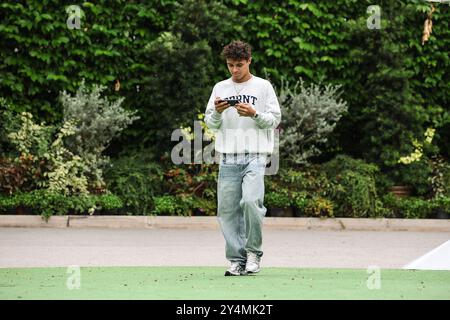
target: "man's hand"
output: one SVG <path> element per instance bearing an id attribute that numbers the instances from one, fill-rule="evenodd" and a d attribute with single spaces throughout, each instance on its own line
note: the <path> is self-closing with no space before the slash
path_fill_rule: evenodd
<path id="1" fill-rule="evenodd" d="M 237 105 L 236 103 L 236 108 L 240 116 L 253 117 L 255 116 L 256 110 L 253 108 L 252 108 L 250 104 L 246 103 L 238 103 Z"/>
<path id="2" fill-rule="evenodd" d="M 220 97 L 216 97 L 214 102 L 215 106 L 215 110 L 219 113 L 221 114 L 224 110 L 230 107 L 230 106 L 227 101 L 222 102 L 218 102 L 221 100 Z"/>

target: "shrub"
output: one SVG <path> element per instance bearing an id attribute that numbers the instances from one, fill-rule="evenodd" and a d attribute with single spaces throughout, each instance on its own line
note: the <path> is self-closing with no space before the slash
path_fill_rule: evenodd
<path id="1" fill-rule="evenodd" d="M 431 218 L 435 204 L 431 201 L 415 197 L 400 198 L 390 193 L 388 193 L 382 197 L 383 204 L 389 214 L 384 217 L 393 218 Z"/>
<path id="2" fill-rule="evenodd" d="M 412 195 L 422 197 L 428 197 L 431 192 L 431 186 L 429 180 L 429 178 L 432 173 L 432 168 L 427 161 L 419 161 L 421 162 L 416 162 L 406 165 L 400 165 L 393 168 L 384 170 L 383 175 L 388 182 L 384 185 L 382 190 L 388 193 L 388 189 L 394 185 L 405 185 L 411 187 Z M 382 177 L 377 177 L 377 181 L 381 181 Z"/>
<path id="3" fill-rule="evenodd" d="M 415 149 L 410 155 L 401 157 L 397 162 L 405 165 L 398 169 L 399 173 L 397 176 L 401 182 L 414 188 L 417 195 L 431 197 L 439 197 L 445 193 L 445 183 L 443 174 L 444 174 L 446 163 L 444 158 L 438 154 L 439 150 L 438 146 L 432 143 L 434 137 L 435 129 L 431 127 L 428 127 L 424 134 L 424 137 L 422 141 L 413 138 L 412 144 Z"/>
<path id="4" fill-rule="evenodd" d="M 366 217 L 375 211 L 375 204 L 377 197 L 375 183 L 373 178 L 349 171 L 345 171 L 333 179 L 335 185 L 328 193 L 330 197 L 336 204 L 336 210 L 339 216 Z"/>
<path id="5" fill-rule="evenodd" d="M 383 204 L 383 206 L 386 210 L 384 217 L 389 218 L 401 218 L 402 214 L 398 207 L 398 197 L 391 193 L 387 193 L 383 195 L 382 194 L 381 200 Z"/>
<path id="6" fill-rule="evenodd" d="M 187 216 L 198 215 L 215 216 L 217 211 L 216 199 L 201 198 L 193 195 L 187 194 L 179 194 L 175 196 L 171 195 L 158 196 L 154 198 L 155 208 L 152 213 L 159 215 L 168 215 Z"/>
<path id="7" fill-rule="evenodd" d="M 194 198 L 204 199 L 209 202 L 216 202 L 216 194 L 217 182 L 218 166 L 205 164 L 200 165 L 190 164 L 191 165 L 173 166 L 169 167 L 164 173 L 164 177 L 163 190 L 169 194 L 180 196 L 188 195 Z"/>
<path id="8" fill-rule="evenodd" d="M 382 200 L 382 198 L 378 198 L 380 199 L 376 199 L 375 204 L 375 209 L 373 212 L 369 212 L 368 217 L 373 218 L 385 218 L 392 217 L 392 211 L 388 208 L 385 205 Z"/>
<path id="9" fill-rule="evenodd" d="M 284 190 L 280 190 L 277 192 L 269 192 L 265 194 L 264 199 L 264 203 L 267 208 L 288 208 L 290 205 L 290 199 L 288 193 Z"/>
<path id="10" fill-rule="evenodd" d="M 445 188 L 442 184 L 440 179 L 434 179 L 433 171 L 433 166 L 431 161 L 420 161 L 422 162 L 413 163 L 407 166 L 401 170 L 401 178 L 404 184 L 408 186 L 412 187 L 413 194 L 417 196 L 429 197 L 433 194 L 439 194 Z"/>
<path id="11" fill-rule="evenodd" d="M 449 185 L 446 183 L 448 179 L 445 175 L 449 173 L 450 165 L 443 157 L 437 156 L 429 160 L 430 165 L 432 168 L 432 172 L 430 175 L 428 180 L 430 184 L 431 194 L 432 198 L 438 198 L 443 197 L 450 191 Z"/>
<path id="12" fill-rule="evenodd" d="M 304 191 L 312 195 L 319 195 L 326 196 L 327 192 L 333 185 L 326 175 L 326 173 L 321 169 L 320 165 L 307 164 L 300 169 L 294 168 L 281 168 L 279 171 L 279 175 L 274 176 L 270 176 L 268 180 L 269 182 L 269 188 L 274 191 L 278 190 L 280 188 L 285 188 L 294 192 L 297 191 Z M 270 186 L 273 182 L 273 186 Z"/>
<path id="13" fill-rule="evenodd" d="M 310 200 L 310 197 L 307 192 L 301 191 L 300 192 L 294 191 L 291 195 L 291 202 L 293 207 L 300 212 L 304 213 L 307 206 Z"/>
<path id="14" fill-rule="evenodd" d="M 26 156 L 22 155 L 20 157 L 15 159 L 5 158 L 0 158 L 0 193 L 11 194 L 20 190 L 25 191 L 29 191 L 36 188 L 37 184 L 42 176 L 41 167 L 41 163 L 36 164 L 32 156 L 30 155 Z"/>
<path id="15" fill-rule="evenodd" d="M 57 134 L 55 141 L 51 145 L 48 153 L 44 154 L 44 158 L 49 164 L 50 170 L 44 173 L 44 176 L 48 177 L 48 184 L 44 182 L 41 186 L 46 187 L 51 191 L 62 193 L 66 195 L 77 194 L 87 194 L 89 182 L 86 174 L 88 169 L 85 159 L 80 156 L 75 154 L 67 149 L 64 144 L 64 139 L 74 134 L 75 128 L 73 122 L 67 121 L 62 126 Z"/>
<path id="16" fill-rule="evenodd" d="M 334 215 L 333 205 L 332 201 L 329 200 L 318 196 L 313 196 L 307 203 L 304 209 L 306 216 L 315 217 L 333 217 Z"/>
<path id="17" fill-rule="evenodd" d="M 333 183 L 333 187 L 326 193 L 335 204 L 336 208 L 335 212 L 336 216 L 353 217 L 367 217 L 375 214 L 377 196 L 376 185 L 374 176 L 379 171 L 377 166 L 372 164 L 368 164 L 361 160 L 353 159 L 347 156 L 339 155 L 332 160 L 322 165 L 323 169 L 329 178 Z"/>
<path id="18" fill-rule="evenodd" d="M 325 171 L 328 177 L 335 177 L 339 174 L 344 171 L 351 171 L 362 175 L 374 177 L 380 170 L 376 164 L 370 164 L 360 159 L 355 159 L 347 155 L 339 154 L 333 159 L 323 164 L 321 168 Z"/>
<path id="19" fill-rule="evenodd" d="M 105 179 L 108 190 L 110 190 L 122 198 L 128 211 L 133 214 L 154 214 L 156 209 L 154 200 L 160 196 L 172 196 L 183 202 L 183 209 L 190 211 L 189 215 L 195 211 L 213 216 L 216 212 L 216 196 L 217 166 L 211 165 L 199 165 L 169 166 L 165 168 L 154 159 L 152 154 L 147 151 L 113 159 L 111 166 L 105 170 Z M 161 157 L 162 163 L 166 161 L 166 157 Z"/>
<path id="20" fill-rule="evenodd" d="M 189 204 L 191 211 L 197 212 L 201 215 L 211 216 L 215 216 L 217 212 L 217 201 L 214 199 L 210 199 L 197 197 L 193 197 L 191 202 Z"/>
<path id="21" fill-rule="evenodd" d="M 441 210 L 447 213 L 448 214 L 450 214 L 450 197 L 445 196 L 441 196 L 443 197 L 436 198 L 429 200 L 431 203 L 432 208 L 435 210 Z"/>
<path id="22" fill-rule="evenodd" d="M 64 109 L 64 122 L 71 122 L 76 124 L 71 133 L 66 139 L 66 146 L 72 153 L 82 158 L 86 166 L 85 172 L 93 188 L 103 188 L 105 184 L 103 178 L 102 170 L 109 161 L 107 157 L 101 155 L 115 136 L 117 138 L 118 134 L 139 117 L 135 116 L 135 112 L 127 111 L 120 106 L 125 98 L 120 98 L 113 102 L 109 102 L 107 98 L 101 97 L 102 92 L 107 88 L 103 86 L 94 85 L 91 91 L 88 89 L 83 80 L 74 97 L 64 91 L 60 94 L 60 99 Z"/>
<path id="23" fill-rule="evenodd" d="M 0 196 L 0 212 L 2 212 L 19 207 L 24 207 L 28 208 L 33 212 L 40 214 L 43 219 L 47 221 L 53 215 L 80 214 L 88 214 L 92 215 L 97 210 L 112 210 L 121 208 L 123 204 L 120 198 L 112 194 L 94 195 L 88 195 L 84 194 L 73 196 L 66 196 L 60 193 L 56 193 L 49 190 L 42 189 L 24 193 L 18 192 L 11 196 Z"/>
<path id="24" fill-rule="evenodd" d="M 447 162 L 447 164 L 444 169 L 443 172 L 443 179 L 445 187 L 444 196 L 449 197 L 450 197 L 450 163 Z"/>
<path id="25" fill-rule="evenodd" d="M 96 205 L 99 210 L 104 210 L 108 211 L 122 208 L 123 206 L 123 202 L 117 195 L 111 194 L 103 194 L 101 195 L 97 195 L 96 198 L 97 200 Z"/>
<path id="26" fill-rule="evenodd" d="M 431 218 L 433 209 L 433 202 L 418 198 L 412 197 L 410 198 L 405 198 L 398 201 L 400 210 L 403 214 L 403 218 Z"/>
<path id="27" fill-rule="evenodd" d="M 57 127 L 51 126 L 47 126 L 43 123 L 39 125 L 34 122 L 31 113 L 22 112 L 19 116 L 9 113 L 5 129 L 5 137 L 11 148 L 10 158 L 4 159 L 2 167 L 4 180 L 2 181 L 2 185 L 9 189 L 9 193 L 19 190 L 26 191 L 36 188 L 45 184 L 46 179 L 44 175 L 47 170 L 46 165 L 46 158 L 49 154 L 52 142 L 54 132 Z M 11 116 L 15 118 L 14 123 L 8 121 Z M 16 181 L 15 186 L 7 181 L 11 182 Z"/>
<path id="28" fill-rule="evenodd" d="M 56 133 L 55 139 L 52 134 L 55 128 L 52 126 L 39 125 L 34 122 L 31 114 L 25 112 L 20 115 L 21 123 L 19 131 L 9 133 L 8 137 L 17 150 L 20 154 L 19 158 L 15 163 L 23 163 L 24 159 L 28 159 L 30 163 L 30 173 L 35 178 L 44 177 L 35 183 L 36 187 L 47 188 L 52 191 L 66 194 L 87 193 L 88 181 L 85 175 L 86 166 L 81 158 L 65 148 L 64 141 L 65 138 L 74 134 L 74 123 L 70 121 L 63 123 Z"/>
<path id="29" fill-rule="evenodd" d="M 105 180 L 107 189 L 121 198 L 128 213 L 136 215 L 146 215 L 151 213 L 154 208 L 153 196 L 163 194 L 163 168 L 153 159 L 151 154 L 144 150 L 140 153 L 123 156 L 117 159 L 113 159 L 110 166 L 105 169 Z"/>
<path id="30" fill-rule="evenodd" d="M 191 199 L 184 197 L 178 197 L 170 195 L 160 196 L 154 197 L 154 204 L 155 208 L 153 212 L 156 215 L 170 215 L 187 216 L 191 215 L 191 211 L 189 210 L 189 206 Z"/>
<path id="31" fill-rule="evenodd" d="M 15 162 L 23 166 L 23 158 L 31 162 L 29 171 L 23 173 L 14 169 L 14 167 L 3 169 L 12 179 L 7 178 L 12 182 L 15 178 L 16 184 L 23 185 L 23 177 L 31 174 L 36 181 L 40 176 L 44 177 L 35 183 L 37 187 L 46 188 L 54 192 L 67 195 L 85 193 L 99 193 L 104 191 L 104 184 L 102 168 L 110 161 L 108 157 L 101 155 L 112 139 L 122 130 L 133 121 L 137 119 L 132 113 L 121 108 L 123 97 L 112 103 L 99 96 L 105 87 L 95 85 L 91 92 L 86 88 L 83 81 L 75 96 L 73 98 L 64 91 L 60 97 L 64 108 L 64 122 L 58 126 L 48 126 L 43 123 L 39 125 L 34 122 L 31 113 L 22 112 L 20 119 L 20 126 L 14 131 L 8 133 L 8 138 L 20 154 L 19 160 Z M 10 185 L 9 192 L 19 187 Z"/>
<path id="32" fill-rule="evenodd" d="M 29 155 L 31 154 L 39 158 L 41 158 L 48 152 L 53 132 L 55 128 L 52 126 L 46 126 L 45 123 L 38 124 L 33 121 L 33 116 L 27 112 L 22 112 L 19 117 L 20 119 L 19 126 L 15 132 L 9 132 L 7 135 L 9 139 L 16 149 L 20 154 Z"/>
<path id="33" fill-rule="evenodd" d="M 339 100 L 340 94 L 338 91 L 339 86 L 327 85 L 323 87 L 320 85 L 312 84 L 306 87 L 301 79 L 291 89 L 288 82 L 282 82 L 281 88 L 279 94 L 280 105 L 282 106 L 283 119 L 280 136 L 280 147 L 281 153 L 287 161 L 293 164 L 305 164 L 309 158 L 320 154 L 319 145 L 326 142 L 328 135 L 332 132 L 343 113 L 347 111 L 347 107 L 346 102 Z"/>

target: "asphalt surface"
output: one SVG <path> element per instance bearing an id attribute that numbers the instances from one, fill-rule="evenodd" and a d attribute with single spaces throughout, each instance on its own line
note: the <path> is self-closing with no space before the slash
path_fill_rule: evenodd
<path id="1" fill-rule="evenodd" d="M 132 229 L 103 229 L 91 228 L 87 229 L 19 228 L 0 228 L 0 267 L 65 267 L 73 265 L 80 266 L 224 266 L 229 265 L 224 256 L 224 240 L 220 231 L 216 230 Z M 372 265 L 381 268 L 401 268 L 450 239 L 450 234 L 445 232 L 342 231 L 292 230 L 264 230 L 262 266 L 272 267 L 323 268 L 367 268 Z"/>

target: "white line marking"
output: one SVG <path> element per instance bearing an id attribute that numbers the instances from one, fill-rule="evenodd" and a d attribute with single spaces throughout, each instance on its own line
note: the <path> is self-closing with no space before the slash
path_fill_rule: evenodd
<path id="1" fill-rule="evenodd" d="M 410 263 L 404 266 L 403 269 L 433 270 L 450 270 L 450 239 L 439 246 L 427 253 Z"/>

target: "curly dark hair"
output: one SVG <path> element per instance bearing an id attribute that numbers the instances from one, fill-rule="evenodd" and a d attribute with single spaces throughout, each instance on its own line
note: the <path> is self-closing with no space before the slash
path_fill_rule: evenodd
<path id="1" fill-rule="evenodd" d="M 239 41 L 234 41 L 227 45 L 223 48 L 222 55 L 224 59 L 229 59 L 237 61 L 244 60 L 242 59 L 249 60 L 251 57 L 251 46 L 247 43 L 237 40 Z"/>

